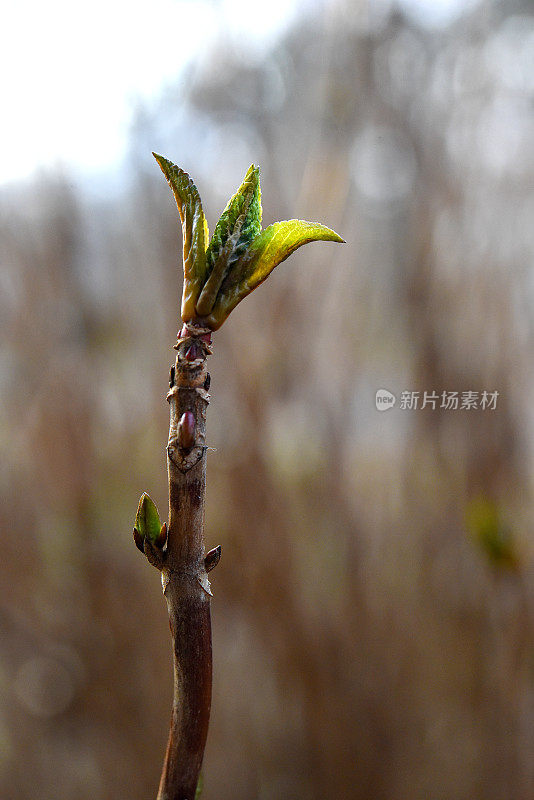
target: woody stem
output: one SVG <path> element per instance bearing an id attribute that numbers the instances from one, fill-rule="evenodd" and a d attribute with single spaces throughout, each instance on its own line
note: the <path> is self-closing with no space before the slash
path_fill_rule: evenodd
<path id="1" fill-rule="evenodd" d="M 206 357 L 210 353 L 209 334 L 198 326 L 189 325 L 182 328 L 176 345 L 177 355 L 173 374 L 171 369 L 171 387 L 167 398 L 170 404 L 170 427 L 167 451 L 169 488 L 169 517 L 167 546 L 161 566 L 163 591 L 167 602 L 173 647 L 174 673 L 174 693 L 170 731 L 157 800 L 194 800 L 207 737 L 211 702 L 212 658 L 210 609 L 210 590 L 205 561 L 204 532 L 204 515 L 206 476 L 206 457 L 205 434 L 209 379 L 206 367 Z"/>

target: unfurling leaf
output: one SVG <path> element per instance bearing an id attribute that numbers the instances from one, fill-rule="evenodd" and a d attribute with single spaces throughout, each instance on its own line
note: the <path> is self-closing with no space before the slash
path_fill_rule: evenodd
<path id="1" fill-rule="evenodd" d="M 182 321 L 187 322 L 195 321 L 213 330 L 219 328 L 236 305 L 266 279 L 273 269 L 304 243 L 321 240 L 339 242 L 345 242 L 337 233 L 323 225 L 299 220 L 278 222 L 261 231 L 262 213 L 259 168 L 251 164 L 240 187 L 229 201 L 217 224 L 211 241 L 208 246 L 208 230 L 198 191 L 188 175 L 170 161 L 153 153 L 174 193 L 182 221 L 184 262 L 184 284 L 182 300 Z"/>
<path id="2" fill-rule="evenodd" d="M 259 168 L 251 165 L 239 189 L 229 201 L 218 222 L 206 254 L 207 278 L 196 307 L 199 317 L 206 317 L 212 310 L 221 284 L 235 262 L 243 255 L 254 238 L 261 230 L 261 197 L 259 177 Z"/>
<path id="3" fill-rule="evenodd" d="M 183 258 L 184 278 L 181 313 L 183 321 L 188 321 L 194 318 L 196 314 L 195 307 L 206 277 L 206 250 L 209 239 L 208 226 L 203 211 L 199 192 L 188 174 L 171 162 L 160 155 L 153 153 L 174 194 L 182 223 L 183 241 Z"/>
<path id="4" fill-rule="evenodd" d="M 272 224 L 255 237 L 244 254 L 231 268 L 221 286 L 211 313 L 207 318 L 207 324 L 214 330 L 220 327 L 235 306 L 269 276 L 273 269 L 301 246 L 312 241 L 332 241 L 340 243 L 345 242 L 339 235 L 329 228 L 320 224 L 297 220 L 289 220 Z"/>
<path id="5" fill-rule="evenodd" d="M 163 539 L 163 544 L 167 536 L 163 537 L 163 530 L 164 526 L 166 535 L 166 527 L 161 524 L 156 506 L 148 494 L 144 493 L 140 499 L 137 511 L 134 530 L 137 531 L 138 538 L 142 540 L 146 537 L 153 543 L 158 543 Z"/>

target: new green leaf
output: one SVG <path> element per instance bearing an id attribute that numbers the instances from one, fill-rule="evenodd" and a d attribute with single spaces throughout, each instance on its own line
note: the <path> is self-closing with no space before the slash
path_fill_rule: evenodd
<path id="1" fill-rule="evenodd" d="M 171 162 L 160 155 L 153 153 L 174 194 L 182 223 L 183 239 L 183 256 L 184 278 L 181 314 L 183 321 L 192 320 L 196 316 L 195 306 L 206 278 L 206 250 L 209 239 L 209 233 L 198 190 L 188 174 Z"/>
<path id="2" fill-rule="evenodd" d="M 289 220 L 272 224 L 255 237 L 243 255 L 233 264 L 221 286 L 213 308 L 207 319 L 207 324 L 214 330 L 220 326 L 239 302 L 267 278 L 274 268 L 301 246 L 312 241 L 332 241 L 340 243 L 345 242 L 339 235 L 329 228 L 320 224 L 299 220 Z"/>
<path id="3" fill-rule="evenodd" d="M 251 164 L 240 187 L 229 201 L 217 224 L 211 241 L 208 246 L 208 230 L 198 191 L 187 174 L 174 164 L 161 156 L 154 154 L 175 196 L 182 221 L 184 260 L 184 285 L 182 301 L 182 321 L 196 320 L 214 330 L 220 327 L 236 305 L 266 279 L 273 269 L 299 247 L 309 242 L 322 240 L 326 241 L 345 242 L 337 233 L 323 225 L 299 220 L 278 222 L 261 231 L 261 198 L 259 168 Z"/>
<path id="4" fill-rule="evenodd" d="M 199 317 L 205 317 L 212 311 L 221 284 L 233 265 L 246 251 L 251 242 L 261 230 L 261 197 L 259 175 L 259 168 L 251 165 L 240 187 L 229 201 L 218 222 L 206 253 L 207 279 L 196 306 Z"/>
<path id="5" fill-rule="evenodd" d="M 135 523 L 135 529 L 143 540 L 146 536 L 150 541 L 154 542 L 158 541 L 163 527 L 160 521 L 158 512 L 154 503 L 148 494 L 144 493 L 140 499 L 137 511 Z"/>

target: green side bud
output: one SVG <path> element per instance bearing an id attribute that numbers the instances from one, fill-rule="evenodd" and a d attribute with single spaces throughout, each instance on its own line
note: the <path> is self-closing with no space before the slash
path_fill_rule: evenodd
<path id="1" fill-rule="evenodd" d="M 516 571 L 519 566 L 519 555 L 517 541 L 513 531 L 503 518 L 502 511 L 495 502 L 483 497 L 480 497 L 468 504 L 466 518 L 468 530 L 474 542 L 483 553 L 492 566 L 506 570 Z"/>
<path id="2" fill-rule="evenodd" d="M 157 543 L 161 540 L 164 526 L 161 523 L 157 509 L 153 501 L 147 493 L 143 493 L 140 499 L 137 511 L 134 530 L 138 535 L 133 534 L 137 544 L 138 539 L 142 540 L 146 537 L 153 543 Z"/>

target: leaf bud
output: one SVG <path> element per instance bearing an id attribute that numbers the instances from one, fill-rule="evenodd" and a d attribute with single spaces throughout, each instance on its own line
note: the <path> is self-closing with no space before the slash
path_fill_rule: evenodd
<path id="1" fill-rule="evenodd" d="M 178 441 L 179 445 L 182 449 L 189 450 L 194 446 L 195 440 L 195 434 L 196 424 L 194 415 L 190 410 L 183 413 L 178 426 Z"/>

